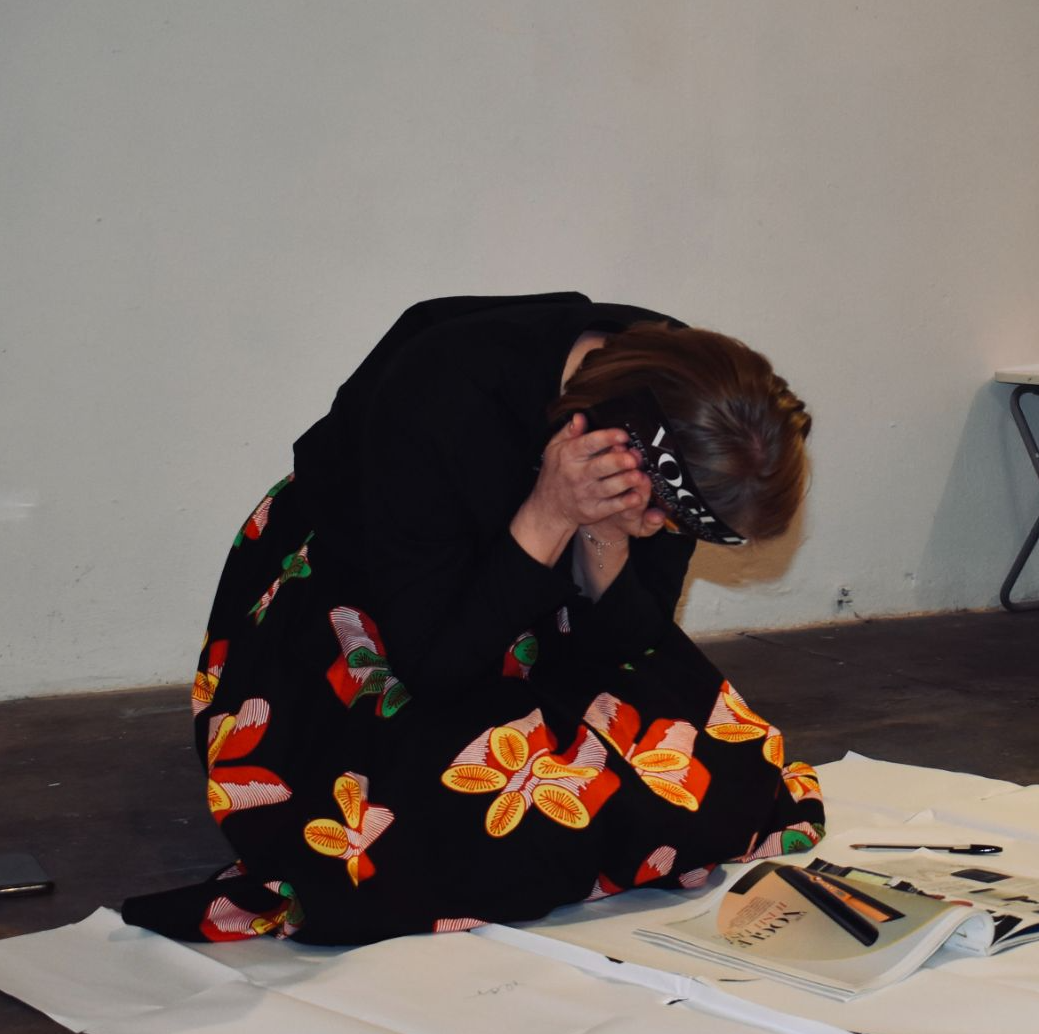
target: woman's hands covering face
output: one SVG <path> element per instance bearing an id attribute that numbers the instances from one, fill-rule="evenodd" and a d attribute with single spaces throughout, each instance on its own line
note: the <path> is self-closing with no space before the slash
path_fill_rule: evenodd
<path id="1" fill-rule="evenodd" d="M 586 418 L 579 413 L 548 442 L 535 486 L 510 522 L 510 532 L 520 546 L 537 561 L 552 567 L 579 529 L 610 545 L 610 571 L 601 570 L 605 580 L 614 576 L 626 557 L 628 540 L 630 536 L 647 537 L 663 527 L 664 514 L 649 504 L 652 483 L 640 468 L 641 456 L 628 446 L 628 432 L 615 428 L 588 432 Z M 583 550 L 590 544 L 582 534 Z"/>
<path id="2" fill-rule="evenodd" d="M 541 471 L 532 495 L 539 503 L 563 515 L 571 525 L 581 527 L 597 538 L 607 541 L 626 536 L 643 537 L 653 534 L 664 525 L 664 512 L 650 505 L 651 481 L 640 468 L 641 454 L 628 446 L 628 434 L 619 428 L 587 432 L 587 420 L 578 413 L 549 442 L 544 454 Z"/>

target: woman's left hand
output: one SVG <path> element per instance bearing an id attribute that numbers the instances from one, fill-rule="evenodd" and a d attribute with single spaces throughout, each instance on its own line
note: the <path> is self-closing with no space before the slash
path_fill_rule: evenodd
<path id="1" fill-rule="evenodd" d="M 583 526 L 583 530 L 602 541 L 614 541 L 620 538 L 648 538 L 660 531 L 665 525 L 665 513 L 656 507 L 649 507 L 643 502 L 640 506 L 624 510 L 610 518 L 591 525 Z"/>
<path id="2" fill-rule="evenodd" d="M 628 492 L 633 498 L 632 504 L 624 509 L 598 522 L 582 526 L 582 531 L 592 535 L 595 539 L 612 542 L 617 539 L 636 538 L 645 538 L 654 535 L 665 525 L 665 514 L 661 509 L 649 505 L 651 498 L 651 485 L 648 476 L 643 475 L 639 484 Z M 632 453 L 639 459 L 638 452 L 632 448 Z"/>
<path id="3" fill-rule="evenodd" d="M 633 504 L 598 522 L 580 526 L 575 542 L 573 575 L 584 593 L 594 600 L 598 600 L 620 572 L 628 559 L 630 539 L 650 537 L 660 531 L 665 522 L 664 511 L 649 505 L 651 493 L 649 480 L 646 476 L 642 482 L 628 493 L 633 496 Z"/>

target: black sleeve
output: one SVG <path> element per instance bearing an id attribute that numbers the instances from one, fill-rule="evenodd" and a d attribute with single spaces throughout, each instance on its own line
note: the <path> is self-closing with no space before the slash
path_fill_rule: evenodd
<path id="1" fill-rule="evenodd" d="M 421 362 L 402 373 L 386 377 L 374 398 L 364 440 L 359 489 L 363 500 L 365 565 L 369 573 L 373 615 L 381 631 L 391 668 L 411 693 L 447 693 L 501 670 L 505 652 L 517 636 L 577 594 L 571 578 L 534 560 L 514 541 L 507 527 L 537 477 L 529 450 L 529 430 L 481 386 L 466 378 L 464 371 L 446 370 Z"/>
<path id="2" fill-rule="evenodd" d="M 604 660 L 620 662 L 633 660 L 658 644 L 671 623 L 695 544 L 695 540 L 662 531 L 648 539 L 632 541 L 629 560 L 596 604 L 583 597 L 569 604 L 571 649 L 585 655 L 594 655 Z"/>

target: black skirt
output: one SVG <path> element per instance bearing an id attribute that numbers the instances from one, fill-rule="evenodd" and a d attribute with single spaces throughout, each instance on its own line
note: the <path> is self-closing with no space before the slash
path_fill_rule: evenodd
<path id="1" fill-rule="evenodd" d="M 551 642 L 569 634 L 565 608 L 536 630 L 518 630 L 497 675 L 434 697 L 411 696 L 390 670 L 378 629 L 340 580 L 296 504 L 292 475 L 271 489 L 236 537 L 219 585 L 193 691 L 196 743 L 208 780 L 208 805 L 233 849 L 235 862 L 201 885 L 127 900 L 124 920 L 179 939 L 222 941 L 269 933 L 311 943 L 360 944 L 398 935 L 533 919 L 561 905 L 644 885 L 696 887 L 718 863 L 808 849 L 823 835 L 823 811 L 816 775 L 808 765 L 785 763 L 781 732 L 756 714 L 675 624 L 655 648 L 620 665 L 589 659 L 550 664 Z M 467 644 L 446 641 L 436 646 L 446 670 Z"/>

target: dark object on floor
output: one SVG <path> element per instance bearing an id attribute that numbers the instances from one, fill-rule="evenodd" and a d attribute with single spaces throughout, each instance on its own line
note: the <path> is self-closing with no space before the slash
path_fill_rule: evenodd
<path id="1" fill-rule="evenodd" d="M 7 897 L 48 893 L 53 890 L 53 883 L 35 858 L 26 853 L 2 853 L 0 857 L 0 896 Z"/>
<path id="2" fill-rule="evenodd" d="M 818 763 L 840 759 L 848 749 L 883 760 L 970 772 L 1025 784 L 1039 782 L 1036 716 L 1039 706 L 1039 612 L 1015 614 L 992 612 L 842 624 L 789 632 L 760 632 L 700 643 L 710 658 L 787 736 L 787 757 Z M 80 920 L 101 905 L 117 908 L 124 897 L 198 881 L 229 860 L 226 845 L 206 809 L 203 780 L 192 742 L 189 688 L 180 687 L 31 699 L 0 703 L 0 783 L 5 791 L 0 817 L 0 842 L 5 850 L 35 854 L 58 887 L 51 895 L 0 901 L 0 937 L 39 930 Z M 0 1029 L 7 1034 L 54 1034 L 65 1029 L 18 1002 L 0 994 Z"/>

